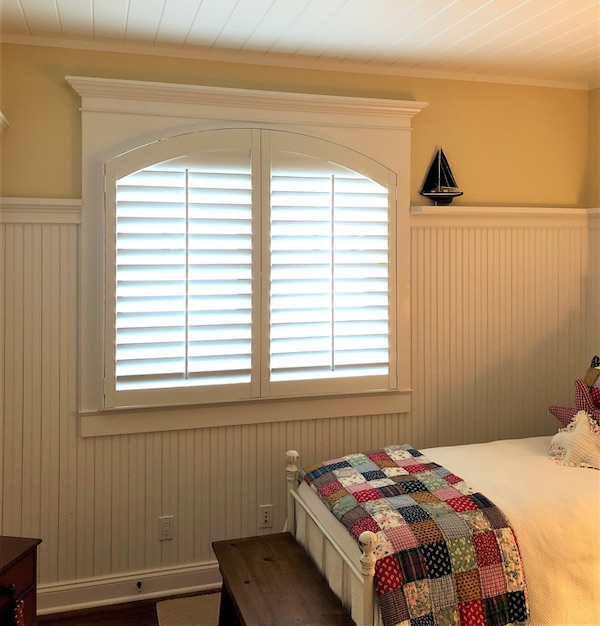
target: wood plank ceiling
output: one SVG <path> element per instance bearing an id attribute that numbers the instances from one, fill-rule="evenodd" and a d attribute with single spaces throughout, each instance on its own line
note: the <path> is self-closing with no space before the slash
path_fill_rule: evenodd
<path id="1" fill-rule="evenodd" d="M 554 85 L 587 89 L 600 86 L 600 0 L 84 0 L 2 0 L 0 40 L 10 43 L 25 43 L 138 52 L 288 66 L 393 74 L 407 74 Z"/>

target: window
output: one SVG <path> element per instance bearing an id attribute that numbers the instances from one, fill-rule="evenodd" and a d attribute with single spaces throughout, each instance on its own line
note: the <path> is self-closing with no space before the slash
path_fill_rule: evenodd
<path id="1" fill-rule="evenodd" d="M 395 314 L 396 175 L 372 159 L 337 144 L 294 133 L 255 129 L 210 130 L 176 136 L 125 153 L 106 163 L 106 306 L 105 407 L 166 405 L 378 391 L 397 389 Z"/>
<path id="2" fill-rule="evenodd" d="M 66 80 L 81 98 L 82 132 L 82 201 L 80 250 L 79 385 L 79 433 L 85 437 L 295 420 L 388 414 L 392 419 L 411 410 L 410 361 L 410 142 L 412 118 L 427 105 L 423 102 L 240 89 L 69 76 Z M 250 322 L 231 323 L 221 336 L 207 325 L 206 297 L 194 292 L 199 271 L 205 276 L 220 264 L 208 259 L 230 259 L 229 270 L 238 272 L 248 256 L 239 234 L 234 250 L 227 247 L 228 232 L 202 236 L 193 229 L 209 224 L 197 211 L 199 202 L 187 203 L 189 214 L 156 250 L 174 262 L 159 273 L 150 263 L 132 263 L 138 245 L 146 246 L 153 233 L 135 233 L 133 214 L 117 220 L 115 211 L 127 208 L 126 195 L 145 185 L 154 200 L 166 190 L 147 180 L 169 166 L 174 179 L 188 168 L 188 184 L 165 187 L 168 193 L 208 194 L 207 176 L 198 188 L 193 164 L 204 165 L 239 168 L 224 178 L 239 181 L 229 195 L 249 195 L 241 182 L 240 165 L 250 172 L 251 187 L 250 258 Z M 335 212 L 316 220 L 304 236 L 298 226 L 309 226 L 309 220 L 288 220 L 278 196 L 290 195 L 284 185 L 306 183 L 302 168 L 319 180 L 329 177 L 329 194 L 336 199 Z M 301 276 L 326 265 L 309 263 L 301 241 L 332 241 L 329 264 L 337 281 L 321 276 L 320 290 L 305 295 L 287 274 L 280 282 L 280 270 Z M 356 249 L 340 236 L 343 228 L 356 228 L 355 208 L 341 204 L 341 184 L 350 184 L 373 220 L 371 237 L 366 249 Z M 378 290 L 383 282 L 379 228 L 377 203 L 387 194 L 387 293 Z M 159 280 L 163 311 L 157 316 L 158 301 L 147 301 L 142 286 L 148 280 Z M 238 278 L 233 293 L 216 293 L 221 302 L 249 297 Z M 167 293 L 164 279 L 167 269 L 181 272 L 177 280 L 171 276 L 169 288 L 186 285 L 186 294 Z M 355 325 L 353 306 L 366 310 L 366 296 L 372 297 L 371 317 Z M 341 270 L 360 280 L 367 294 L 361 294 L 347 277 L 345 286 L 339 280 Z M 373 270 L 373 275 L 360 274 L 351 262 L 359 260 Z M 121 326 L 125 319 L 146 316 L 146 325 Z M 278 239 L 277 228 L 288 226 L 288 239 Z M 161 328 L 162 340 L 156 345 L 142 337 L 157 337 Z M 186 203 L 176 196 L 172 201 L 181 212 Z M 145 260 L 160 256 L 150 245 Z M 249 377 L 234 379 L 232 374 L 249 370 Z M 117 267 L 129 280 L 116 282 Z M 178 260 L 186 254 L 186 278 Z M 227 320 L 217 307 L 212 319 Z M 291 235 L 297 236 L 297 249 L 290 248 Z M 335 306 L 324 307 L 325 292 Z M 358 226 L 366 242 L 367 224 Z M 299 319 L 285 321 L 291 309 Z M 376 329 L 384 327 L 387 314 L 387 337 Z M 154 383 L 148 369 L 157 365 Z M 228 380 L 218 380 L 217 373 L 224 372 Z M 358 193 L 358 184 L 372 189 Z M 282 175 L 291 167 L 293 177 Z"/>

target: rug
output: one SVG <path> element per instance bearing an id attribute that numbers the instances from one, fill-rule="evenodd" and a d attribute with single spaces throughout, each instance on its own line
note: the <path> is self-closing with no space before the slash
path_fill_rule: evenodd
<path id="1" fill-rule="evenodd" d="M 160 626 L 217 626 L 218 620 L 220 599 L 221 593 L 212 593 L 167 600 L 157 603 L 157 615 Z"/>

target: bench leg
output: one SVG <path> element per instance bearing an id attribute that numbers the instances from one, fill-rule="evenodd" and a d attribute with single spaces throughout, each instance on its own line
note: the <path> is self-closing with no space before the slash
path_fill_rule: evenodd
<path id="1" fill-rule="evenodd" d="M 238 617 L 225 584 L 222 585 L 218 626 L 243 626 Z"/>

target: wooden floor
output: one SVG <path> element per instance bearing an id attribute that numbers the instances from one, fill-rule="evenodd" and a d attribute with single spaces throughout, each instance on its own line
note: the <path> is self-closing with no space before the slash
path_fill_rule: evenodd
<path id="1" fill-rule="evenodd" d="M 38 626 L 158 626 L 156 603 L 171 598 L 160 598 L 155 600 L 150 599 L 106 607 L 99 607 L 51 615 L 38 616 L 37 621 Z M 186 594 L 175 597 L 184 597 L 197 594 Z"/>
<path id="2" fill-rule="evenodd" d="M 39 626 L 158 626 L 158 622 L 156 610 L 156 601 L 142 600 L 140 601 L 109 607 L 100 607 L 51 615 L 38 616 L 37 622 Z"/>

